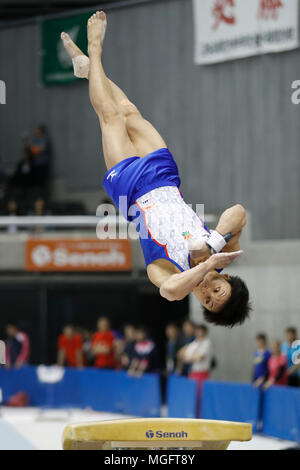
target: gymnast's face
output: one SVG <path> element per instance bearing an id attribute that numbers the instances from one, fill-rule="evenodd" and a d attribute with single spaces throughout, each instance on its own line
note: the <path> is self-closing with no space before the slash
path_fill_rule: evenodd
<path id="1" fill-rule="evenodd" d="M 231 295 L 231 286 L 228 281 L 229 277 L 227 274 L 223 275 L 220 274 L 215 271 L 211 271 L 205 276 L 203 280 L 200 284 L 194 291 L 195 295 L 203 306 L 208 310 L 212 312 L 217 312 L 221 310 L 223 306 L 229 299 Z"/>

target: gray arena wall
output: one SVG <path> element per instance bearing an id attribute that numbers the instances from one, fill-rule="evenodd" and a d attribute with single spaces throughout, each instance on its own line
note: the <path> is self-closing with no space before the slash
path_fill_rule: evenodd
<path id="1" fill-rule="evenodd" d="M 244 59 L 208 66 L 195 65 L 193 59 L 194 45 L 192 0 L 169 0 L 142 4 L 131 8 L 112 9 L 107 12 L 109 22 L 104 51 L 104 63 L 108 76 L 119 84 L 164 137 L 178 163 L 182 180 L 182 190 L 188 202 L 205 203 L 207 212 L 217 212 L 237 202 L 242 203 L 253 216 L 253 235 L 256 240 L 269 239 L 296 238 L 300 232 L 299 192 L 300 168 L 299 149 L 300 107 L 291 103 L 291 82 L 300 78 L 300 55 L 298 50 Z M 0 107 L 0 154 L 7 165 L 20 158 L 20 135 L 32 130 L 37 123 L 45 122 L 51 132 L 54 148 L 53 172 L 55 176 L 54 195 L 63 198 L 68 192 L 72 198 L 77 195 L 85 200 L 91 210 L 95 212 L 97 203 L 103 196 L 100 189 L 105 171 L 98 122 L 89 102 L 87 81 L 67 86 L 42 87 L 40 80 L 40 63 L 41 57 L 39 25 L 36 21 L 8 27 L 4 25 L 0 30 L 0 79 L 7 83 L 7 104 Z"/>

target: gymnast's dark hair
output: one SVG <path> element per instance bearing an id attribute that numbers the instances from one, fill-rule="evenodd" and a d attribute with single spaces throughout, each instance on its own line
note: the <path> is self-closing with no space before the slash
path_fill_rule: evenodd
<path id="1" fill-rule="evenodd" d="M 227 280 L 231 286 L 231 296 L 219 312 L 211 312 L 202 305 L 205 320 L 210 323 L 231 328 L 238 324 L 242 324 L 247 319 L 252 308 L 249 302 L 249 291 L 244 281 L 237 276 L 231 276 Z"/>

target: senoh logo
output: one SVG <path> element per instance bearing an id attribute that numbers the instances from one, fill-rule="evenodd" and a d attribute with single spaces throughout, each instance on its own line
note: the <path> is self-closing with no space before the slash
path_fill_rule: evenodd
<path id="1" fill-rule="evenodd" d="M 157 439 L 168 439 L 166 438 L 173 439 L 187 439 L 189 434 L 184 431 L 172 432 L 165 432 L 161 430 L 158 430 L 154 432 L 151 430 L 150 430 L 146 432 L 146 437 L 150 439 L 156 438 Z"/>
<path id="2" fill-rule="evenodd" d="M 33 249 L 31 254 L 33 262 L 38 266 L 42 267 L 43 266 L 51 262 L 52 258 L 52 255 L 50 250 L 48 246 L 40 245 Z"/>
<path id="3" fill-rule="evenodd" d="M 131 270 L 132 261 L 131 256 L 131 246 L 129 240 L 124 240 L 72 239 L 61 239 L 57 240 L 47 239 L 28 239 L 26 245 L 26 271 L 78 271 L 127 271 Z"/>

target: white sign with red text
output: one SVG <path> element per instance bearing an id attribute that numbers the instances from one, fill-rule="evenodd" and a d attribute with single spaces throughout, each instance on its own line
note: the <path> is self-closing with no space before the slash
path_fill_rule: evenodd
<path id="1" fill-rule="evenodd" d="M 195 34 L 195 62 L 199 64 L 210 64 L 270 52 L 277 52 L 298 48 L 298 0 L 193 0 L 194 4 Z"/>

